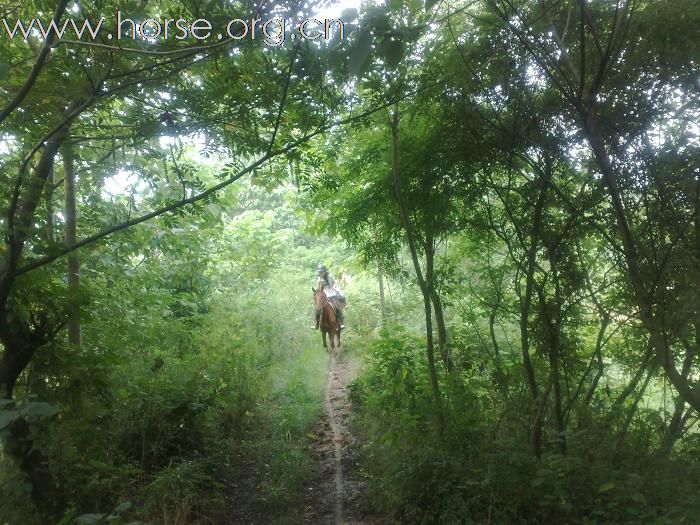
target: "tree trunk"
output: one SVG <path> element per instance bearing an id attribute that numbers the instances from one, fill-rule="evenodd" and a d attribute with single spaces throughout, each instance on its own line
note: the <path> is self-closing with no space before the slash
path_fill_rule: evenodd
<path id="1" fill-rule="evenodd" d="M 68 121 L 46 143 L 30 179 L 24 188 L 19 184 L 11 202 L 7 218 L 6 246 L 0 265 L 0 342 L 3 348 L 0 357 L 0 397 L 11 400 L 18 378 L 30 362 L 38 347 L 44 344 L 55 327 L 43 326 L 33 328 L 12 314 L 12 293 L 15 282 L 17 267 L 27 239 L 35 227 L 36 211 L 54 167 L 55 157 L 69 130 Z M 19 417 L 10 426 L 9 432 L 4 436 L 3 443 L 4 450 L 13 457 L 32 484 L 32 497 L 46 523 L 55 523 L 60 516 L 63 500 L 47 466 L 47 460 L 35 443 L 34 433 L 25 418 Z M 16 176 L 21 180 L 22 172 Z M 75 102 L 68 111 L 75 107 Z"/>
<path id="2" fill-rule="evenodd" d="M 49 245 L 55 243 L 54 232 L 54 219 L 53 196 L 55 188 L 55 166 L 52 166 L 47 181 L 45 190 L 46 212 L 46 239 Z"/>
<path id="3" fill-rule="evenodd" d="M 630 228 L 614 169 L 603 140 L 595 118 L 595 107 L 591 107 L 584 115 L 584 131 L 602 173 L 604 181 L 609 193 L 623 247 L 623 253 L 636 302 L 640 309 L 640 317 L 645 328 L 649 334 L 658 362 L 664 370 L 669 380 L 684 399 L 695 410 L 700 412 L 700 393 L 677 369 L 663 329 L 653 310 L 653 299 L 646 290 L 644 280 L 638 262 L 638 256 L 632 232 Z"/>
<path id="4" fill-rule="evenodd" d="M 586 406 L 590 405 L 600 380 L 604 374 L 604 364 L 602 354 L 602 348 L 604 340 L 604 334 L 610 322 L 610 316 L 606 311 L 601 319 L 601 323 L 596 340 L 595 355 L 597 366 L 596 372 L 584 398 L 584 403 Z"/>
<path id="5" fill-rule="evenodd" d="M 623 390 L 615 400 L 612 405 L 609 413 L 606 419 L 609 421 L 614 417 L 616 408 L 620 407 L 631 394 L 633 393 L 648 367 L 650 359 L 653 355 L 653 345 L 649 342 L 641 364 L 629 384 L 627 384 Z"/>
<path id="6" fill-rule="evenodd" d="M 20 375 L 30 362 L 37 348 L 27 336 L 26 331 L 27 327 L 23 326 L 19 326 L 19 323 L 13 323 L 12 328 L 7 330 L 0 338 L 4 347 L 4 351 L 0 357 L 0 399 L 13 399 L 14 388 Z"/>
<path id="7" fill-rule="evenodd" d="M 383 325 L 386 321 L 386 310 L 385 297 L 384 284 L 383 273 L 381 267 L 379 258 L 377 257 L 376 261 L 377 263 L 377 272 L 379 288 L 380 298 L 380 308 L 382 320 Z"/>
<path id="8" fill-rule="evenodd" d="M 426 232 L 425 252 L 426 256 L 426 285 L 432 305 L 438 332 L 438 346 L 442 361 L 448 371 L 451 372 L 453 368 L 451 357 L 447 345 L 447 332 L 444 318 L 444 314 L 441 301 L 434 284 L 434 265 L 435 247 L 434 240 L 430 232 Z"/>
<path id="9" fill-rule="evenodd" d="M 21 206 L 18 211 L 8 218 L 8 238 L 0 269 L 0 338 L 3 348 L 0 358 L 0 395 L 8 399 L 12 399 L 12 393 L 18 377 L 31 360 L 37 345 L 29 342 L 28 327 L 20 325 L 18 320 L 9 318 L 9 310 L 10 295 L 15 282 L 15 272 L 27 237 L 34 226 L 34 216 L 47 180 L 52 172 L 56 153 L 68 130 L 67 126 L 57 133 L 45 146 L 27 189 Z"/>
<path id="10" fill-rule="evenodd" d="M 441 433 L 444 428 L 444 415 L 442 407 L 442 399 L 435 362 L 432 326 L 432 315 L 430 294 L 419 262 L 415 239 L 404 197 L 401 188 L 398 165 L 398 124 L 399 120 L 398 109 L 398 104 L 396 104 L 390 121 L 392 136 L 392 175 L 401 221 L 405 230 L 410 252 L 419 286 L 423 295 L 426 324 L 426 340 L 427 346 L 426 350 L 429 374 L 438 415 L 438 420 Z"/>
<path id="11" fill-rule="evenodd" d="M 65 144 L 62 149 L 64 172 L 65 206 L 65 244 L 68 248 L 77 242 L 76 178 L 73 148 L 70 144 Z M 68 326 L 68 343 L 75 348 L 80 348 L 81 342 L 80 309 L 78 303 L 78 298 L 80 279 L 80 263 L 77 255 L 73 253 L 67 256 L 68 288 L 68 296 L 70 307 Z"/>
<path id="12" fill-rule="evenodd" d="M 682 434 L 683 428 L 685 421 L 684 414 L 686 402 L 681 395 L 676 397 L 674 404 L 674 412 L 670 423 L 664 434 L 660 448 L 660 453 L 667 456 L 671 453 L 673 446 Z M 681 373 L 684 378 L 688 378 L 691 370 L 693 358 L 692 352 L 688 351 L 684 360 Z"/>
<path id="13" fill-rule="evenodd" d="M 621 448 L 622 444 L 635 413 L 636 413 L 638 405 L 652 378 L 658 367 L 653 365 L 649 370 L 641 388 L 635 397 L 632 405 L 629 409 L 626 416 L 619 434 L 617 442 L 617 449 Z"/>
<path id="14" fill-rule="evenodd" d="M 674 413 L 671 421 L 665 432 L 659 449 L 659 453 L 664 456 L 670 455 L 674 445 L 681 436 L 683 429 L 685 406 L 686 405 L 685 401 L 681 396 L 677 396 L 674 405 Z"/>
<path id="15" fill-rule="evenodd" d="M 526 286 L 525 295 L 520 297 L 520 323 L 521 347 L 524 371 L 532 402 L 532 411 L 530 431 L 530 444 L 533 453 L 538 459 L 541 455 L 542 427 L 541 429 L 542 413 L 540 394 L 537 384 L 534 367 L 530 358 L 529 325 L 529 315 L 535 284 L 534 272 L 535 274 L 536 255 L 539 239 L 546 194 L 546 181 L 542 181 L 533 214 L 533 224 L 530 234 L 530 244 L 528 250 L 526 266 Z"/>
<path id="16" fill-rule="evenodd" d="M 550 380 L 552 384 L 554 393 L 554 413 L 555 425 L 557 432 L 557 439 L 562 453 L 566 453 L 565 427 L 565 423 L 563 415 L 561 393 L 561 387 L 559 369 L 559 360 L 561 343 L 560 330 L 561 314 L 558 301 L 558 297 L 554 299 L 554 304 L 550 306 L 546 299 L 544 292 L 540 289 L 538 289 L 540 308 L 546 335 L 547 352 L 550 368 Z M 550 312 L 550 307 L 555 312 Z"/>
<path id="17" fill-rule="evenodd" d="M 494 349 L 494 364 L 496 372 L 496 377 L 499 389 L 503 394 L 508 394 L 508 391 L 506 382 L 502 367 L 502 362 L 500 352 L 500 348 L 496 337 L 495 328 L 495 324 L 497 312 L 497 306 L 493 306 L 489 316 L 489 332 L 492 345 Z"/>

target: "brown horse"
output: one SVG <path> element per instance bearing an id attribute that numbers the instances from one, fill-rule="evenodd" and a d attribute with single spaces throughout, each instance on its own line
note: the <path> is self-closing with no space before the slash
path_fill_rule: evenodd
<path id="1" fill-rule="evenodd" d="M 330 334 L 330 338 L 331 350 L 334 350 L 340 346 L 340 323 L 336 315 L 335 311 L 328 298 L 322 289 L 317 290 L 312 288 L 314 295 L 314 302 L 317 315 L 320 311 L 319 323 L 319 327 L 322 333 L 323 347 L 327 349 L 326 334 Z M 336 343 L 337 336 L 337 345 Z"/>

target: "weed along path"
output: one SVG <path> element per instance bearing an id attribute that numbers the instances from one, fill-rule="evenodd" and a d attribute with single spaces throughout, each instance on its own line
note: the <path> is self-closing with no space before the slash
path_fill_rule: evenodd
<path id="1" fill-rule="evenodd" d="M 362 507 L 366 487 L 359 475 L 357 464 L 358 443 L 349 431 L 348 418 L 350 414 L 347 387 L 357 374 L 357 362 L 353 356 L 346 352 L 342 349 L 330 352 L 327 378 L 325 391 L 324 414 L 318 426 L 316 446 L 313 453 L 315 468 L 313 481 L 306 489 L 306 522 L 321 525 L 373 525 L 387 522 L 363 514 Z"/>

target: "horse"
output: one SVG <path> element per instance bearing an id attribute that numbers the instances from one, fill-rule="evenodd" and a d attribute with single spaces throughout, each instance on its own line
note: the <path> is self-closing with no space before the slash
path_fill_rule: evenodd
<path id="1" fill-rule="evenodd" d="M 334 309 L 325 293 L 321 288 L 315 289 L 312 287 L 315 308 L 317 315 L 320 311 L 319 322 L 319 326 L 322 335 L 323 347 L 328 348 L 326 341 L 326 335 L 330 333 L 330 338 L 331 350 L 333 351 L 340 347 L 340 331 L 341 333 L 340 323 Z M 336 343 L 337 336 L 337 345 Z"/>

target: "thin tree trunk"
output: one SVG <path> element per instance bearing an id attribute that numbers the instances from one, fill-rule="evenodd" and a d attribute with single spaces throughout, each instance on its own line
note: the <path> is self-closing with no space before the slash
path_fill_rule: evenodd
<path id="1" fill-rule="evenodd" d="M 382 320 L 382 324 L 386 322 L 386 310 L 385 297 L 384 284 L 383 273 L 381 267 L 379 258 L 377 257 L 376 261 L 377 265 L 377 272 L 379 288 L 380 298 L 380 308 Z"/>
<path id="2" fill-rule="evenodd" d="M 609 413 L 606 419 L 610 420 L 614 417 L 616 408 L 621 406 L 624 402 L 634 391 L 641 380 L 645 372 L 648 368 L 649 362 L 653 354 L 653 345 L 649 342 L 641 364 L 631 381 L 623 390 L 615 400 L 612 405 Z"/>
<path id="3" fill-rule="evenodd" d="M 499 389 L 502 393 L 507 394 L 507 387 L 502 368 L 502 363 L 499 344 L 498 344 L 495 332 L 495 325 L 497 310 L 495 306 L 491 310 L 489 317 L 489 331 L 490 337 L 494 351 L 494 363 L 496 371 L 496 376 Z"/>
<path id="4" fill-rule="evenodd" d="M 670 423 L 664 434 L 660 448 L 660 454 L 667 456 L 671 453 L 673 446 L 682 434 L 683 429 L 683 425 L 685 421 L 684 416 L 686 402 L 681 395 L 676 397 L 674 404 L 674 412 Z M 682 374 L 684 378 L 688 377 L 690 373 L 693 359 L 692 353 L 687 352 L 682 368 Z"/>
<path id="5" fill-rule="evenodd" d="M 604 364 L 602 356 L 602 349 L 605 332 L 610 322 L 610 316 L 606 313 L 604 313 L 598 333 L 596 341 L 595 356 L 597 363 L 597 370 L 584 398 L 584 403 L 587 407 L 591 402 L 600 380 L 604 374 Z"/>
<path id="6" fill-rule="evenodd" d="M 674 405 L 674 413 L 671 421 L 665 432 L 659 449 L 659 453 L 664 456 L 670 455 L 674 445 L 681 435 L 683 430 L 683 426 L 685 411 L 685 401 L 681 396 L 677 396 Z"/>
<path id="7" fill-rule="evenodd" d="M 554 304 L 548 302 L 542 289 L 538 288 L 537 292 L 539 298 L 540 310 L 546 336 L 547 352 L 550 368 L 550 375 L 554 393 L 554 416 L 558 442 L 562 453 L 566 453 L 565 422 L 563 415 L 561 394 L 560 367 L 561 338 L 560 333 L 561 312 L 558 291 L 555 295 Z M 555 289 L 558 289 L 555 261 L 550 258 Z"/>
<path id="8" fill-rule="evenodd" d="M 529 316 L 535 284 L 534 276 L 536 260 L 536 255 L 539 239 L 546 194 L 546 181 L 542 181 L 533 214 L 533 224 L 530 236 L 530 244 L 528 250 L 526 266 L 526 288 L 524 297 L 520 297 L 520 323 L 521 347 L 524 371 L 532 402 L 532 409 L 530 433 L 530 444 L 533 453 L 538 459 L 541 455 L 542 437 L 542 412 L 540 394 L 537 384 L 534 367 L 530 358 L 529 323 Z"/>
<path id="9" fill-rule="evenodd" d="M 418 257 L 418 253 L 406 203 L 401 188 L 398 163 L 398 124 L 399 120 L 398 109 L 398 104 L 395 104 L 390 122 L 392 137 L 392 176 L 400 214 L 401 221 L 405 230 L 410 252 L 419 286 L 423 295 L 426 324 L 427 353 L 428 368 L 434 397 L 438 414 L 438 420 L 441 432 L 444 428 L 444 415 L 442 405 L 442 399 L 435 362 L 432 326 L 432 318 L 430 294 L 423 275 Z"/>
<path id="10" fill-rule="evenodd" d="M 617 177 L 595 118 L 595 107 L 591 107 L 584 115 L 584 130 L 588 141 L 603 175 L 603 179 L 609 193 L 623 247 L 623 252 L 635 299 L 640 309 L 640 317 L 644 326 L 648 332 L 659 363 L 663 368 L 669 380 L 680 394 L 696 411 L 700 412 L 700 392 L 689 383 L 688 379 L 683 377 L 676 367 L 663 328 L 653 310 L 653 299 L 645 288 L 642 273 L 639 267 L 637 250 L 621 196 L 617 181 Z"/>
<path id="11" fill-rule="evenodd" d="M 588 272 L 589 271 L 585 271 L 585 280 L 587 289 L 601 320 L 601 324 L 597 335 L 594 355 L 597 362 L 597 370 L 588 389 L 584 398 L 584 403 L 587 407 L 592 400 L 600 380 L 604 374 L 604 364 L 602 354 L 602 348 L 605 342 L 604 336 L 611 320 L 609 312 L 605 310 L 602 304 L 597 297 Z M 580 243 L 577 243 L 577 253 L 583 267 L 583 259 Z"/>
<path id="12" fill-rule="evenodd" d="M 65 204 L 65 245 L 70 248 L 77 240 L 76 180 L 75 164 L 73 151 L 71 145 L 65 144 L 62 149 L 64 172 Z M 70 308 L 68 326 L 68 343 L 79 349 L 81 342 L 80 311 L 78 305 L 78 293 L 80 281 L 80 264 L 78 256 L 74 253 L 67 256 L 68 288 L 68 296 L 71 304 Z"/>
<path id="13" fill-rule="evenodd" d="M 46 239 L 49 244 L 53 244 L 55 242 L 54 231 L 54 217 L 53 196 L 55 188 L 55 166 L 52 165 L 50 172 L 48 176 L 45 190 L 46 212 Z"/>
<path id="14" fill-rule="evenodd" d="M 444 318 L 444 314 L 441 301 L 434 284 L 434 263 L 435 249 L 434 240 L 430 232 L 427 232 L 425 245 L 426 263 L 426 283 L 432 305 L 438 332 L 438 346 L 442 361 L 448 371 L 451 372 L 453 367 L 447 344 L 447 332 Z"/>
<path id="15" fill-rule="evenodd" d="M 629 409 L 618 436 L 617 447 L 620 448 L 623 442 L 634 415 L 637 411 L 637 407 L 652 378 L 658 367 L 654 365 L 648 372 L 644 382 L 641 388 L 635 397 L 633 404 Z"/>

